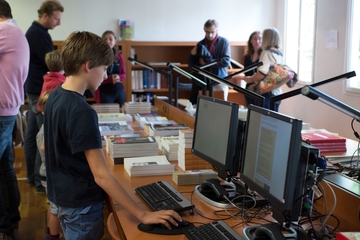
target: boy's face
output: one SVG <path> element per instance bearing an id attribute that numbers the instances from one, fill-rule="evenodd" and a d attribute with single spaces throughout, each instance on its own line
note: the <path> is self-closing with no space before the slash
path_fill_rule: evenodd
<path id="1" fill-rule="evenodd" d="M 101 66 L 95 67 L 91 69 L 91 75 L 90 80 L 88 84 L 89 85 L 88 88 L 90 90 L 96 90 L 104 80 L 108 78 L 107 74 L 107 70 L 108 66 L 103 65 Z"/>

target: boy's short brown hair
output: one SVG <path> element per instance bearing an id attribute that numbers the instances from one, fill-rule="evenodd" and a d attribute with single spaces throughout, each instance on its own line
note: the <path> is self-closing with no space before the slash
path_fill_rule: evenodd
<path id="1" fill-rule="evenodd" d="M 56 50 L 46 53 L 45 58 L 45 62 L 50 72 L 59 72 L 63 70 L 63 65 L 61 59 L 61 51 L 59 50 Z"/>
<path id="2" fill-rule="evenodd" d="M 50 94 L 52 91 L 51 89 L 50 91 L 46 91 L 42 94 L 40 96 L 38 102 L 39 107 L 41 112 L 44 112 L 45 110 L 46 103 Z"/>
<path id="3" fill-rule="evenodd" d="M 49 1 L 44 1 L 41 6 L 39 10 L 38 8 L 38 17 L 40 18 L 45 14 L 47 14 L 49 16 L 50 16 L 56 11 L 64 12 L 64 9 L 60 2 L 56 0 L 47 0 Z"/>
<path id="4" fill-rule="evenodd" d="M 114 57 L 113 53 L 111 49 L 105 41 L 99 36 L 93 33 L 85 31 L 80 32 L 75 32 L 71 33 L 63 43 L 61 53 L 61 57 L 63 64 L 64 70 L 67 76 L 73 75 L 77 74 L 81 66 L 89 61 L 89 68 L 94 68 L 102 65 L 109 66 L 113 63 Z"/>

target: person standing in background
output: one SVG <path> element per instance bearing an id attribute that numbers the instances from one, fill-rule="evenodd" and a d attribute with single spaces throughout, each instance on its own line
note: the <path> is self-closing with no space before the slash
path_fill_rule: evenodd
<path id="1" fill-rule="evenodd" d="M 0 83 L 1 87 L 0 96 L 0 239 L 17 239 L 15 232 L 18 227 L 18 223 L 21 219 L 19 210 L 20 200 L 20 194 L 15 171 L 13 166 L 14 164 L 12 134 L 17 115 L 24 100 L 24 95 L 23 88 L 26 77 L 28 73 L 29 63 L 29 46 L 23 33 L 16 25 L 12 19 L 11 6 L 4 0 L 0 0 Z"/>
<path id="2" fill-rule="evenodd" d="M 98 89 L 94 93 L 94 99 L 96 103 L 118 103 L 122 107 L 125 102 L 126 97 L 123 82 L 126 78 L 126 73 L 124 61 L 122 54 L 119 51 L 118 45 L 116 43 L 116 38 L 114 32 L 107 30 L 102 34 L 102 38 L 105 40 L 112 50 L 114 54 L 114 59 L 113 64 L 109 66 L 107 70 L 107 74 L 108 78 L 104 80 Z"/>
<path id="3" fill-rule="evenodd" d="M 60 24 L 60 22 L 64 9 L 60 2 L 54 0 L 51 0 L 43 2 L 38 12 L 38 20 L 33 22 L 32 24 L 25 34 L 30 48 L 30 58 L 29 73 L 25 83 L 25 91 L 30 109 L 28 112 L 27 129 L 24 145 L 24 152 L 27 170 L 27 177 L 28 185 L 35 186 L 37 194 L 45 194 L 45 190 L 41 183 L 39 175 L 39 170 L 41 163 L 40 156 L 36 144 L 36 136 L 43 122 L 43 117 L 40 111 L 37 110 L 37 104 L 44 80 L 43 77 L 48 71 L 45 61 L 45 54 L 54 50 L 54 48 L 50 34 L 48 32 L 49 29 L 53 29 Z"/>
<path id="4" fill-rule="evenodd" d="M 262 42 L 261 44 L 262 52 L 260 55 L 259 61 L 264 64 L 258 68 L 256 73 L 251 76 L 236 76 L 235 79 L 240 80 L 244 80 L 249 84 L 257 82 L 263 80 L 268 73 L 271 66 L 276 63 L 279 64 L 283 64 L 283 55 L 280 50 L 281 46 L 281 38 L 279 33 L 276 28 L 268 28 L 263 31 L 262 36 Z M 282 89 L 281 86 L 269 92 L 262 94 L 265 98 L 265 108 L 270 109 L 270 97 L 278 95 L 282 93 Z M 276 103 L 275 111 L 278 111 L 280 103 L 280 101 Z"/>
<path id="5" fill-rule="evenodd" d="M 219 62 L 203 70 L 208 71 L 216 75 L 221 78 L 227 77 L 227 68 L 230 64 L 230 46 L 228 40 L 218 35 L 218 24 L 216 20 L 212 20 L 210 19 L 204 24 L 205 38 L 199 42 L 191 51 L 188 58 L 188 64 L 190 68 L 195 65 L 198 66 L 207 64 L 216 60 Z M 197 101 L 198 92 L 203 88 L 197 84 L 193 82 L 190 97 L 190 102 L 196 105 Z M 220 84 L 219 88 L 224 91 L 224 99 L 227 100 L 227 95 L 228 89 L 225 85 Z M 199 79 L 204 80 L 203 76 L 196 75 Z M 210 85 L 210 81 L 206 81 L 208 85 Z"/>
<path id="6" fill-rule="evenodd" d="M 261 45 L 262 41 L 262 36 L 260 32 L 258 31 L 254 31 L 250 36 L 248 42 L 247 40 L 247 45 L 245 49 L 244 58 L 244 66 L 245 68 L 250 66 L 259 62 L 259 58 L 262 51 Z M 245 96 L 245 100 L 247 105 L 254 104 L 254 100 L 250 98 Z M 256 73 L 257 69 L 257 68 L 254 69 L 245 73 L 245 76 L 251 76 Z M 246 89 L 248 89 L 250 85 L 255 83 L 247 83 L 246 85 Z"/>

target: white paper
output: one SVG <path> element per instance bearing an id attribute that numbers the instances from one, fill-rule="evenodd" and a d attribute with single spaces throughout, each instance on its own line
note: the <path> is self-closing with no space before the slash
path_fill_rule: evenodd
<path id="1" fill-rule="evenodd" d="M 338 47 L 338 31 L 336 30 L 330 29 L 332 30 L 327 30 L 325 33 L 325 48 L 330 49 L 337 49 Z"/>

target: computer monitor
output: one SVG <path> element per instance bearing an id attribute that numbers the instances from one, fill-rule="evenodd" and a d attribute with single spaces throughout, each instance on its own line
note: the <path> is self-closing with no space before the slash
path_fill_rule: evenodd
<path id="1" fill-rule="evenodd" d="M 238 111 L 239 107 L 238 104 L 202 95 L 198 96 L 192 148 L 193 153 L 213 165 L 216 169 L 220 178 L 227 180 L 232 176 L 236 176 L 238 168 L 233 166 L 233 159 L 235 152 L 235 146 L 237 134 L 238 120 Z"/>
<path id="2" fill-rule="evenodd" d="M 263 197 L 268 200 L 272 208 L 273 218 L 281 224 L 270 225 L 273 229 L 269 230 L 279 237 L 274 239 L 282 239 L 282 224 L 288 222 L 290 218 L 294 218 L 300 214 L 291 211 L 295 200 L 296 190 L 299 186 L 304 187 L 304 184 L 299 184 L 298 174 L 299 176 L 300 154 L 302 144 L 301 137 L 302 121 L 298 119 L 256 106 L 250 105 L 248 109 L 247 124 L 246 128 L 241 171 L 240 178 L 250 189 L 255 191 Z M 263 229 L 269 226 L 263 225 L 258 229 Z"/>

